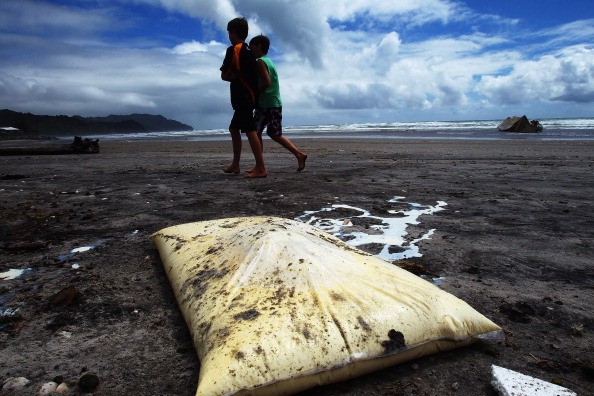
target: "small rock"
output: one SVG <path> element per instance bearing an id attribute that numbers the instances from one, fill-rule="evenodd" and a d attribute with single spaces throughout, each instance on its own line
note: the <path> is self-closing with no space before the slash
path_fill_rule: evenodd
<path id="1" fill-rule="evenodd" d="M 580 324 L 581 325 L 576 325 L 572 326 L 572 335 L 579 337 L 582 337 L 584 332 L 584 326 Z"/>
<path id="2" fill-rule="evenodd" d="M 451 387 L 453 389 L 451 390 L 458 391 L 460 387 L 458 382 L 454 382 Z"/>
<path id="3" fill-rule="evenodd" d="M 45 383 L 40 387 L 38 394 L 41 395 L 49 395 L 54 392 L 55 392 L 58 386 L 59 385 L 55 382 L 52 381 Z"/>
<path id="4" fill-rule="evenodd" d="M 413 370 L 417 370 L 419 369 L 419 365 L 415 363 L 411 365 L 411 367 Z"/>
<path id="5" fill-rule="evenodd" d="M 23 389 L 30 381 L 27 378 L 23 377 L 11 377 L 4 382 L 2 389 L 4 391 L 11 391 Z"/>
<path id="6" fill-rule="evenodd" d="M 56 392 L 59 393 L 67 393 L 69 390 L 69 388 L 65 382 L 63 382 L 56 388 Z"/>

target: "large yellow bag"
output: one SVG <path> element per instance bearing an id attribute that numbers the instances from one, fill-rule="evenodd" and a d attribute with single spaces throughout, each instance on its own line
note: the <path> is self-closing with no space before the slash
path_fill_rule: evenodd
<path id="1" fill-rule="evenodd" d="M 291 394 L 317 385 L 340 381 L 425 355 L 470 344 L 478 338 L 502 333 L 500 328 L 461 300 L 403 269 L 357 249 L 311 226 L 292 220 L 269 217 L 243 217 L 184 224 L 160 230 L 151 237 L 158 249 L 179 305 L 190 330 L 201 364 L 197 395 L 229 395 L 233 394 L 274 395 Z"/>

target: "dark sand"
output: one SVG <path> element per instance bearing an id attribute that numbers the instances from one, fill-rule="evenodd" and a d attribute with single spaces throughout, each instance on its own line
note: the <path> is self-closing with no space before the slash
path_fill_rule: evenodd
<path id="1" fill-rule="evenodd" d="M 228 217 L 265 214 L 289 218 L 336 203 L 358 206 L 380 216 L 393 207 L 387 201 L 395 196 L 404 196 L 406 201 L 430 206 L 445 200 L 446 210 L 420 218 L 420 224 L 407 229 L 414 236 L 435 228 L 433 237 L 420 243 L 421 258 L 405 260 L 405 265 L 423 267 L 426 272 L 444 277 L 441 287 L 464 300 L 505 329 L 508 341 L 494 346 L 480 344 L 415 360 L 346 382 L 311 389 L 305 395 L 494 395 L 489 368 L 494 364 L 566 386 L 582 395 L 592 394 L 594 270 L 594 142 L 375 140 L 294 140 L 309 156 L 305 171 L 296 173 L 297 161 L 274 142 L 264 141 L 269 178 L 252 180 L 220 171 L 230 160 L 231 142 L 101 142 L 101 153 L 85 155 L 29 155 L 0 157 L 0 272 L 12 268 L 31 268 L 35 271 L 13 280 L 0 281 L 1 306 L 20 309 L 21 317 L 5 322 L 0 335 L 0 381 L 21 375 L 32 381 L 23 394 L 33 394 L 39 385 L 61 375 L 73 393 L 81 373 L 95 373 L 101 381 L 95 395 L 194 395 L 200 367 L 189 335 L 156 251 L 148 236 L 169 225 Z M 71 285 L 74 299 L 51 300 L 58 291 Z M 95 249 L 61 260 L 71 249 L 96 244 Z M 252 166 L 251 152 L 244 140 L 243 168 Z"/>

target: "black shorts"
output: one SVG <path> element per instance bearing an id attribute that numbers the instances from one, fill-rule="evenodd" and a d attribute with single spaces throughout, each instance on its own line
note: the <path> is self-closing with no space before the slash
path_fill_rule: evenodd
<path id="1" fill-rule="evenodd" d="M 256 120 L 257 132 L 262 133 L 265 127 L 267 127 L 266 131 L 268 136 L 273 137 L 280 137 L 282 134 L 282 107 L 276 107 L 272 108 L 261 109 L 257 108 L 255 112 L 254 119 Z"/>
<path id="2" fill-rule="evenodd" d="M 243 133 L 257 130 L 256 125 L 253 114 L 253 109 L 249 108 L 235 110 L 228 130 L 238 130 Z"/>

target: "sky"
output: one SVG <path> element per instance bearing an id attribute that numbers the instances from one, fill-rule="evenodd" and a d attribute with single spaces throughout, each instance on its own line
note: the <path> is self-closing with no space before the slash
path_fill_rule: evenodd
<path id="1" fill-rule="evenodd" d="M 300 125 L 467 120 L 499 120 L 511 115 L 526 115 L 531 119 L 578 117 L 594 117 L 594 8 L 585 0 L 497 0 L 323 0 L 0 0 L 0 108 L 37 114 L 95 116 L 138 113 L 158 114 L 190 125 L 198 130 L 227 129 L 232 114 L 228 83 L 221 80 L 219 71 L 228 43 L 226 23 L 239 15 L 249 19 L 250 37 L 263 33 L 272 40 L 269 55 L 276 63 L 281 85 L 284 125 Z"/>

